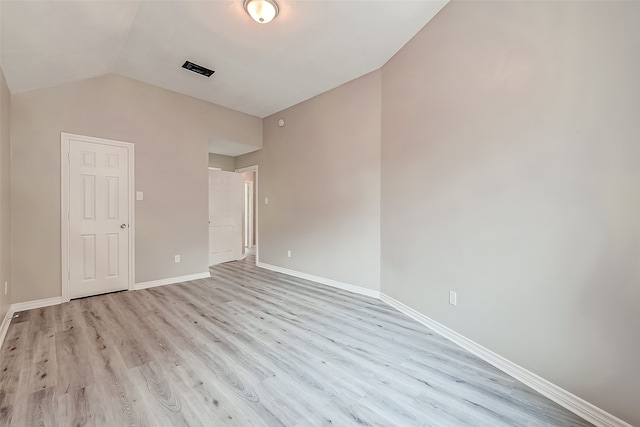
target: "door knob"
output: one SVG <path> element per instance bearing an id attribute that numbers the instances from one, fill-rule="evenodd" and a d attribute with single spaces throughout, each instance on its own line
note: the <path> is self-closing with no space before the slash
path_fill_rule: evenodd
<path id="1" fill-rule="evenodd" d="M 124 229 L 128 226 L 127 225 L 123 223 L 123 224 L 120 225 L 121 230 L 122 229 Z"/>

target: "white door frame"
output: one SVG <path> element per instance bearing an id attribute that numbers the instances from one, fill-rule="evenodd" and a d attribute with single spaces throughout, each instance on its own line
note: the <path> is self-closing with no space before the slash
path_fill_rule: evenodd
<path id="1" fill-rule="evenodd" d="M 260 203 L 259 192 L 258 165 L 256 165 L 247 167 L 234 170 L 236 173 L 255 172 L 254 185 L 254 189 L 256 202 L 254 205 L 254 213 L 256 220 L 254 231 L 255 236 L 256 258 L 256 263 L 260 262 L 259 261 L 259 252 L 260 248 L 259 241 L 259 207 Z"/>
<path id="2" fill-rule="evenodd" d="M 129 254 L 128 287 L 129 291 L 133 289 L 135 273 L 135 244 L 134 240 L 135 232 L 135 226 L 134 221 L 135 215 L 134 156 L 134 144 L 132 143 L 86 136 L 61 132 L 61 247 L 62 269 L 62 302 L 66 302 L 70 301 L 69 282 L 69 208 L 69 152 L 71 139 L 78 139 L 86 142 L 121 147 L 127 149 L 128 156 L 129 192 L 129 207 L 128 230 Z"/>
<path id="3" fill-rule="evenodd" d="M 244 236 L 244 248 L 250 248 L 254 247 L 253 243 L 254 225 L 254 220 L 255 216 L 254 211 L 254 201 L 255 197 L 254 192 L 254 181 L 245 181 L 245 213 Z"/>

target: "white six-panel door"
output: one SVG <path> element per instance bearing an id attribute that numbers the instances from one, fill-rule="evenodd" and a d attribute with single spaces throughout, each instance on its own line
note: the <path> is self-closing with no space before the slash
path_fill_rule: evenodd
<path id="1" fill-rule="evenodd" d="M 91 138 L 71 136 L 67 139 L 68 151 L 68 298 L 74 298 L 128 289 L 130 281 L 130 221 L 131 217 L 129 151 L 127 147 L 97 142 Z"/>
<path id="2" fill-rule="evenodd" d="M 235 260 L 242 259 L 242 229 L 244 205 L 244 180 L 241 174 L 209 169 L 209 264 L 212 265 Z"/>

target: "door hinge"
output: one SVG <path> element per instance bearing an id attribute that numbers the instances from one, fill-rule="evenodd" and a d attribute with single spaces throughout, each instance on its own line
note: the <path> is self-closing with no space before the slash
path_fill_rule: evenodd
<path id="1" fill-rule="evenodd" d="M 67 157 L 68 157 L 68 161 L 70 161 L 70 152 L 66 153 L 68 154 Z"/>

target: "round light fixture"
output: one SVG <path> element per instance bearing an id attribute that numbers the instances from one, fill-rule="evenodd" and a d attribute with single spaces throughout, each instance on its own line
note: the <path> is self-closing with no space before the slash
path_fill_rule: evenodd
<path id="1" fill-rule="evenodd" d="M 252 18 L 257 22 L 263 24 L 267 23 L 273 20 L 278 14 L 279 10 L 277 3 L 273 0 L 244 0 L 243 7 Z"/>

